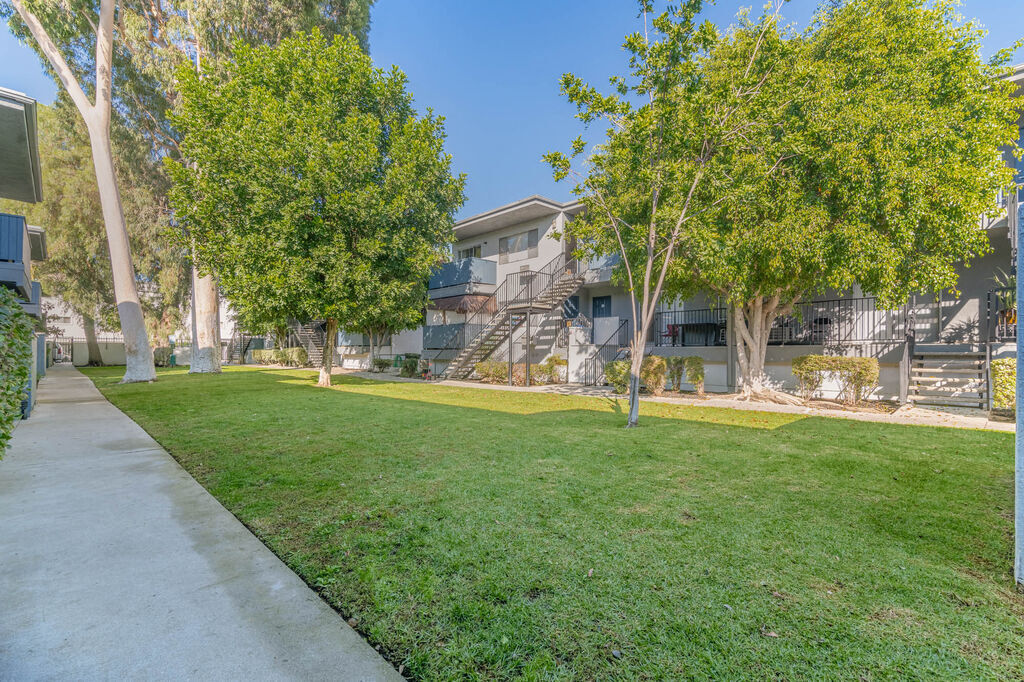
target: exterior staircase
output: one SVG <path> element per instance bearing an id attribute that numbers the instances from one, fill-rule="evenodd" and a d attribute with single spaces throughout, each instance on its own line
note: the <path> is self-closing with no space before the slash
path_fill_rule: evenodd
<path id="1" fill-rule="evenodd" d="M 510 337 L 524 324 L 530 314 L 549 312 L 560 308 L 565 302 L 585 281 L 580 263 L 574 258 L 561 254 L 539 270 L 510 274 L 494 293 L 468 313 L 463 333 L 455 337 L 449 345 L 437 355 L 454 352 L 454 357 L 439 375 L 438 379 L 466 379 L 473 373 L 476 364 L 485 360 L 506 343 Z"/>
<path id="2" fill-rule="evenodd" d="M 988 405 L 987 361 L 985 351 L 948 349 L 936 350 L 917 347 L 911 360 L 908 399 L 914 405 L 955 406 L 986 409 Z"/>
<path id="3" fill-rule="evenodd" d="M 306 349 L 309 364 L 314 367 L 322 366 L 323 356 L 323 348 L 325 340 L 325 332 L 323 323 L 316 321 L 308 323 L 295 323 L 294 327 L 294 331 L 300 346 Z"/>
<path id="4" fill-rule="evenodd" d="M 252 337 L 245 335 L 235 334 L 229 342 L 228 347 L 227 362 L 230 364 L 243 364 L 244 357 L 250 343 Z"/>

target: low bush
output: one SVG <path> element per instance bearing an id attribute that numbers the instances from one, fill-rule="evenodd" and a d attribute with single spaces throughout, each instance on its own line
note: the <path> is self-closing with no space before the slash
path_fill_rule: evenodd
<path id="1" fill-rule="evenodd" d="M 646 388 L 649 393 L 656 396 L 660 396 L 664 391 L 666 382 L 666 365 L 665 358 L 660 356 L 651 355 L 644 358 L 641 366 L 640 375 L 642 385 Z"/>
<path id="2" fill-rule="evenodd" d="M 275 363 L 275 350 L 271 349 L 258 349 L 252 351 L 253 360 L 256 364 L 263 365 L 270 365 Z"/>
<path id="3" fill-rule="evenodd" d="M 508 363 L 492 360 L 487 360 L 475 364 L 474 367 L 475 372 L 482 382 L 495 384 L 506 382 L 508 377 Z"/>
<path id="4" fill-rule="evenodd" d="M 863 400 L 877 385 L 879 374 L 878 359 L 859 357 L 813 355 L 795 357 L 792 363 L 792 370 L 799 382 L 801 396 L 806 400 L 811 398 L 819 390 L 827 375 L 833 375 L 840 383 L 840 398 L 848 404 L 856 404 Z"/>
<path id="5" fill-rule="evenodd" d="M 299 347 L 285 348 L 285 364 L 294 367 L 303 367 L 309 364 L 307 352 L 305 348 Z"/>
<path id="6" fill-rule="evenodd" d="M 155 366 L 160 367 L 165 367 L 169 366 L 172 353 L 171 347 L 166 346 L 161 346 L 154 348 L 153 353 Z"/>
<path id="7" fill-rule="evenodd" d="M 991 361 L 991 373 L 993 397 L 993 409 L 1016 410 L 1016 358 L 1004 358 Z"/>
<path id="8" fill-rule="evenodd" d="M 568 368 L 568 361 L 560 355 L 551 355 L 536 367 L 536 372 L 532 375 L 540 382 L 557 384 L 563 382 L 563 368 Z M 565 380 L 568 380 L 566 375 Z"/>
<path id="9" fill-rule="evenodd" d="M 399 373 L 401 377 L 408 378 L 413 378 L 419 376 L 420 358 L 419 354 L 409 353 L 404 356 Z"/>
<path id="10" fill-rule="evenodd" d="M 385 358 L 381 358 L 373 358 L 372 363 L 372 371 L 377 372 L 385 372 L 391 367 L 392 363 L 391 359 Z"/>
<path id="11" fill-rule="evenodd" d="M 682 379 L 685 369 L 685 358 L 676 356 L 666 358 L 666 373 L 668 382 L 674 390 L 678 392 L 682 390 Z"/>
<path id="12" fill-rule="evenodd" d="M 630 376 L 630 361 L 622 360 L 605 363 L 604 370 L 605 379 L 608 384 L 612 386 L 614 392 L 621 394 L 626 393 L 628 389 Z"/>
<path id="13" fill-rule="evenodd" d="M 699 356 L 689 356 L 685 358 L 682 358 L 687 382 L 693 385 L 698 396 L 704 396 L 705 367 L 703 358 Z"/>
<path id="14" fill-rule="evenodd" d="M 30 377 L 30 367 L 32 360 L 33 326 L 31 319 L 23 310 L 14 295 L 5 287 L 0 287 L 0 457 L 6 448 L 15 424 L 21 417 L 21 403 L 26 397 L 26 390 Z"/>
<path id="15" fill-rule="evenodd" d="M 260 365 L 280 365 L 296 367 L 303 367 L 308 365 L 308 355 L 306 349 L 301 347 L 292 347 L 290 348 L 262 349 L 257 349 L 252 351 L 253 361 Z"/>

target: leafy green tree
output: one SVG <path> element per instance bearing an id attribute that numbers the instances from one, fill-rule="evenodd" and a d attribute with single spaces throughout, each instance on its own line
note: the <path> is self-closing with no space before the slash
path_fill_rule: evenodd
<path id="1" fill-rule="evenodd" d="M 981 216 L 996 217 L 995 195 L 1013 181 L 999 154 L 999 147 L 1014 144 L 1018 114 L 1012 99 L 1013 86 L 1001 79 L 1010 52 L 999 53 L 990 64 L 979 59 L 981 31 L 971 23 L 962 23 L 953 0 L 846 0 L 822 11 L 805 36 L 783 36 L 790 57 L 756 70 L 779 104 L 765 128 L 752 127 L 743 133 L 748 140 L 729 161 L 732 191 L 710 220 L 694 223 L 670 275 L 670 288 L 678 291 L 709 290 L 731 304 L 743 392 L 778 397 L 764 385 L 764 364 L 769 332 L 775 319 L 790 312 L 799 299 L 858 284 L 887 306 L 901 305 L 912 294 L 956 287 L 958 265 L 989 251 L 988 238 L 978 227 Z M 737 71 L 743 60 L 729 64 L 731 51 L 755 34 L 743 24 L 716 51 L 705 68 Z"/>
<path id="2" fill-rule="evenodd" d="M 787 44 L 777 38 L 777 12 L 769 11 L 757 23 L 742 22 L 754 40 L 723 41 L 711 24 L 697 22 L 703 0 L 687 0 L 654 15 L 654 2 L 640 0 L 643 30 L 626 36 L 624 47 L 630 55 L 630 76 L 610 79 L 615 91 L 607 96 L 570 73 L 562 77 L 561 90 L 577 108 L 577 117 L 585 124 L 606 122 L 606 141 L 598 146 L 580 170 L 573 170 L 572 161 L 587 149 L 582 137 L 573 141 L 571 157 L 556 151 L 545 156 L 559 181 L 572 175 L 577 179 L 573 191 L 588 209 L 566 228 L 585 252 L 595 255 L 621 254 L 615 278 L 628 289 L 632 299 L 629 428 L 638 424 L 640 376 L 647 341 L 660 297 L 676 295 L 670 277 L 681 252 L 692 247 L 687 238 L 727 196 L 733 181 L 729 161 L 748 140 L 752 129 L 763 129 L 774 119 L 778 94 L 761 75 L 787 58 Z M 717 46 L 729 41 L 728 69 L 708 66 Z"/>
<path id="3" fill-rule="evenodd" d="M 453 214 L 463 201 L 464 178 L 452 178 L 442 117 L 417 116 L 401 70 L 377 70 L 354 38 L 335 38 L 332 43 L 315 33 L 287 38 L 275 47 L 236 47 L 235 61 L 224 66 L 222 77 L 201 78 L 189 69 L 179 73 L 183 101 L 174 125 L 183 132 L 183 161 L 167 161 L 174 183 L 171 198 L 177 217 L 195 238 L 200 265 L 217 272 L 227 299 L 246 316 L 256 305 L 273 315 L 252 315 L 251 319 L 311 319 L 326 321 L 327 337 L 319 384 L 329 386 L 337 328 L 356 328 L 374 282 L 389 272 L 381 266 L 398 257 L 407 261 L 409 275 L 425 273 L 443 257 L 453 235 Z"/>
<path id="4" fill-rule="evenodd" d="M 79 0 L 57 3 L 41 0 L 11 0 L 0 5 L 0 16 L 12 16 L 12 7 L 19 18 L 11 25 L 20 36 L 30 35 L 34 44 L 79 112 L 88 130 L 111 262 L 115 299 L 125 342 L 126 366 L 123 382 L 151 381 L 155 379 L 155 367 L 137 289 L 138 282 L 132 261 L 120 189 L 117 179 L 111 141 L 116 0 Z M 76 69 L 74 56 L 92 53 L 91 69 Z"/>
<path id="5" fill-rule="evenodd" d="M 339 2 L 285 1 L 158 0 L 154 2 L 123 2 L 118 17 L 118 25 L 126 66 L 116 89 L 120 96 L 121 112 L 150 139 L 156 152 L 174 158 L 180 158 L 179 135 L 167 116 L 179 102 L 176 74 L 183 67 L 199 73 L 217 73 L 230 58 L 233 44 L 238 41 L 254 44 L 275 44 L 288 35 L 317 26 L 328 35 L 343 34 L 354 35 L 366 49 L 371 0 L 343 0 Z M 192 278 L 197 338 L 192 343 L 191 373 L 220 372 L 219 295 L 213 272 L 201 273 L 193 267 Z"/>
<path id="6" fill-rule="evenodd" d="M 347 323 L 348 327 L 366 335 L 370 342 L 370 357 L 375 358 L 384 339 L 396 333 L 418 327 L 423 323 L 425 310 L 429 302 L 426 283 L 432 269 L 438 265 L 446 256 L 439 243 L 426 240 L 408 240 L 382 253 L 373 266 L 376 276 L 364 278 L 358 285 L 357 297 L 364 302 L 355 311 L 352 321 Z"/>
<path id="7" fill-rule="evenodd" d="M 112 65 L 111 97 L 114 128 L 120 123 L 146 138 L 156 156 L 178 156 L 178 135 L 167 117 L 178 100 L 175 72 L 184 65 L 214 71 L 230 56 L 231 46 L 238 39 L 254 44 L 273 44 L 291 33 L 318 26 L 328 34 L 352 34 L 366 49 L 371 0 L 344 0 L 328 3 L 309 0 L 260 2 L 249 0 L 222 2 L 218 0 L 122 0 L 113 19 L 117 39 L 107 57 Z M 35 10 L 57 45 L 67 71 L 80 82 L 86 82 L 96 70 L 96 53 L 79 45 L 95 39 L 99 10 L 95 2 L 79 1 L 57 5 L 31 1 L 0 2 L 0 16 L 9 16 L 11 31 L 23 39 L 35 38 L 31 28 L 15 9 Z M 198 343 L 194 343 L 190 372 L 219 372 L 218 292 L 213 275 L 194 271 L 192 275 L 196 304 Z M 166 185 L 166 178 L 157 173 L 153 190 L 159 193 Z M 38 42 L 36 46 L 47 65 L 52 60 Z M 59 80 L 63 75 L 50 65 L 52 75 Z"/>
<path id="8" fill-rule="evenodd" d="M 38 105 L 39 148 L 43 180 L 43 201 L 32 206 L 8 201 L 0 202 L 3 210 L 24 213 L 31 223 L 42 225 L 47 229 L 48 259 L 34 265 L 33 274 L 41 281 L 45 295 L 58 295 L 83 319 L 90 364 L 101 363 L 95 329 L 120 330 L 102 213 L 87 130 L 69 102 L 62 95 L 53 107 Z M 185 252 L 162 238 L 167 222 L 167 211 L 161 199 L 158 180 L 166 177 L 149 152 L 149 145 L 135 133 L 117 125 L 112 130 L 112 146 L 120 185 L 126 189 L 122 194 L 133 256 L 143 292 L 140 300 L 148 332 L 155 341 L 180 325 L 181 309 L 187 288 Z"/>
<path id="9" fill-rule="evenodd" d="M 640 79 L 632 92 L 649 100 L 635 109 L 621 99 L 629 91 L 624 80 L 615 80 L 619 93 L 605 98 L 568 75 L 562 85 L 586 122 L 600 117 L 613 122 L 606 143 L 597 149 L 576 189 L 590 210 L 569 228 L 592 252 L 624 254 L 619 276 L 633 293 L 641 323 L 635 326 L 633 361 L 641 355 L 654 300 L 711 291 L 730 303 L 744 394 L 784 399 L 765 385 L 764 364 L 770 326 L 804 296 L 857 283 L 889 304 L 906 299 L 907 293 L 956 285 L 955 265 L 987 250 L 985 235 L 977 228 L 979 216 L 994 211 L 993 197 L 1010 179 L 997 154 L 1000 145 L 1012 144 L 1016 115 L 1006 86 L 998 80 L 1006 52 L 987 65 L 978 59 L 978 30 L 958 23 L 950 1 L 926 6 L 923 0 L 847 0 L 822 11 L 806 35 L 793 35 L 780 27 L 775 7 L 755 22 L 744 15 L 724 36 L 707 26 L 684 34 L 703 35 L 699 57 L 643 72 L 663 48 L 675 55 L 681 39 L 649 49 L 646 34 L 629 37 Z M 572 171 L 569 158 L 556 154 L 548 156 L 560 178 Z M 666 35 L 672 26 L 660 17 L 654 27 Z"/>

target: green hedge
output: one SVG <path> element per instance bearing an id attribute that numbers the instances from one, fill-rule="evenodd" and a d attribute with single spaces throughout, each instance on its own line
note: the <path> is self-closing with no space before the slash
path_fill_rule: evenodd
<path id="1" fill-rule="evenodd" d="M 616 360 L 605 364 L 604 369 L 605 378 L 608 384 L 612 386 L 614 392 L 619 394 L 626 393 L 629 387 L 630 373 L 630 362 L 627 360 Z"/>
<path id="2" fill-rule="evenodd" d="M 21 418 L 21 403 L 26 397 L 26 389 L 31 376 L 32 346 L 34 335 L 32 320 L 23 310 L 14 295 L 5 287 L 0 287 L 0 457 L 5 450 L 16 422 Z"/>
<path id="3" fill-rule="evenodd" d="M 656 396 L 660 396 L 664 392 L 666 381 L 666 362 L 664 357 L 651 355 L 644 358 L 641 366 L 640 375 L 642 385 L 646 388 L 648 392 Z"/>
<path id="4" fill-rule="evenodd" d="M 498 383 L 507 382 L 508 376 L 508 363 L 492 360 L 488 360 L 474 364 L 474 370 L 482 382 L 487 383 Z"/>
<path id="5" fill-rule="evenodd" d="M 302 367 L 308 365 L 308 356 L 305 348 L 299 347 L 294 347 L 290 348 L 285 348 L 258 350 L 253 350 L 253 361 L 258 364 L 263 365 L 281 365 L 297 367 Z"/>
<path id="6" fill-rule="evenodd" d="M 420 374 L 420 355 L 416 353 L 405 353 L 400 370 L 400 377 L 413 378 Z"/>
<path id="7" fill-rule="evenodd" d="M 841 385 L 840 396 L 847 404 L 858 404 L 878 385 L 879 367 L 877 359 L 860 357 L 813 355 L 795 357 L 792 363 L 792 370 L 799 382 L 801 396 L 805 399 L 810 399 L 819 390 L 827 375 L 835 376 Z"/>
<path id="8" fill-rule="evenodd" d="M 683 364 L 686 376 L 687 382 L 693 385 L 698 396 L 704 396 L 705 367 L 703 358 L 698 356 L 690 356 L 683 359 Z"/>
<path id="9" fill-rule="evenodd" d="M 993 397 L 993 409 L 1016 410 L 1016 358 L 1004 358 L 991 361 L 991 373 Z"/>
<path id="10" fill-rule="evenodd" d="M 377 372 L 385 372 L 390 368 L 392 364 L 392 360 L 388 358 L 379 358 L 373 358 L 372 363 L 372 371 Z"/>
<path id="11" fill-rule="evenodd" d="M 161 346 L 154 348 L 153 353 L 155 366 L 160 367 L 165 367 L 169 366 L 172 352 L 171 348 L 167 346 Z"/>

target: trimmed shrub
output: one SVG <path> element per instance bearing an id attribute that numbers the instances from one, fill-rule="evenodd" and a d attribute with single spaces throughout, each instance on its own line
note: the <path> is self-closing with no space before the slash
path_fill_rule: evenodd
<path id="1" fill-rule="evenodd" d="M 682 391 L 682 379 L 685 369 L 685 358 L 677 356 L 666 357 L 667 379 L 674 390 L 678 392 Z"/>
<path id="2" fill-rule="evenodd" d="M 474 364 L 474 370 L 482 382 L 495 384 L 507 381 L 508 375 L 508 363 L 491 360 L 488 360 Z"/>
<path id="3" fill-rule="evenodd" d="M 14 295 L 5 287 L 0 287 L 0 458 L 6 448 L 15 424 L 21 417 L 21 403 L 27 397 L 26 390 L 31 374 L 33 327 L 31 319 L 22 309 Z"/>
<path id="4" fill-rule="evenodd" d="M 614 392 L 621 394 L 626 393 L 629 386 L 630 362 L 626 360 L 617 360 L 605 364 L 604 369 L 605 381 L 612 386 Z"/>
<path id="5" fill-rule="evenodd" d="M 402 362 L 399 373 L 401 377 L 408 378 L 413 378 L 419 375 L 420 356 L 417 354 L 410 353 L 405 355 Z"/>
<path id="6" fill-rule="evenodd" d="M 275 352 L 273 349 L 258 349 L 252 351 L 254 363 L 261 365 L 267 365 L 274 364 Z"/>
<path id="7" fill-rule="evenodd" d="M 993 397 L 993 408 L 997 409 L 1016 410 L 1016 358 L 1004 358 L 991 361 L 991 374 Z"/>
<path id="8" fill-rule="evenodd" d="M 169 366 L 172 352 L 171 348 L 167 346 L 161 346 L 154 348 L 153 353 L 155 366 L 160 367 L 165 367 Z"/>
<path id="9" fill-rule="evenodd" d="M 372 371 L 377 372 L 385 372 L 391 367 L 392 361 L 387 358 L 373 358 L 372 363 Z"/>
<path id="10" fill-rule="evenodd" d="M 792 371 L 799 381 L 801 396 L 806 400 L 811 398 L 819 390 L 827 374 L 834 376 L 841 384 L 840 395 L 841 399 L 848 404 L 857 404 L 865 398 L 877 384 L 879 375 L 879 367 L 877 359 L 873 358 L 838 356 L 807 355 L 793 358 Z"/>
<path id="11" fill-rule="evenodd" d="M 705 372 L 704 359 L 699 356 L 690 356 L 682 358 L 687 382 L 693 385 L 698 396 L 704 396 L 704 388 Z"/>
<path id="12" fill-rule="evenodd" d="M 539 382 L 557 384 L 562 382 L 562 368 L 567 368 L 568 360 L 558 355 L 552 355 L 547 358 L 540 365 L 536 366 L 536 370 L 533 375 Z"/>
<path id="13" fill-rule="evenodd" d="M 294 347 L 285 349 L 285 364 L 294 367 L 303 367 L 308 365 L 308 355 L 306 349 L 302 347 Z"/>
<path id="14" fill-rule="evenodd" d="M 666 380 L 666 363 L 664 357 L 651 355 L 644 358 L 641 366 L 640 375 L 642 385 L 646 387 L 648 392 L 656 396 L 660 396 L 664 392 Z"/>

